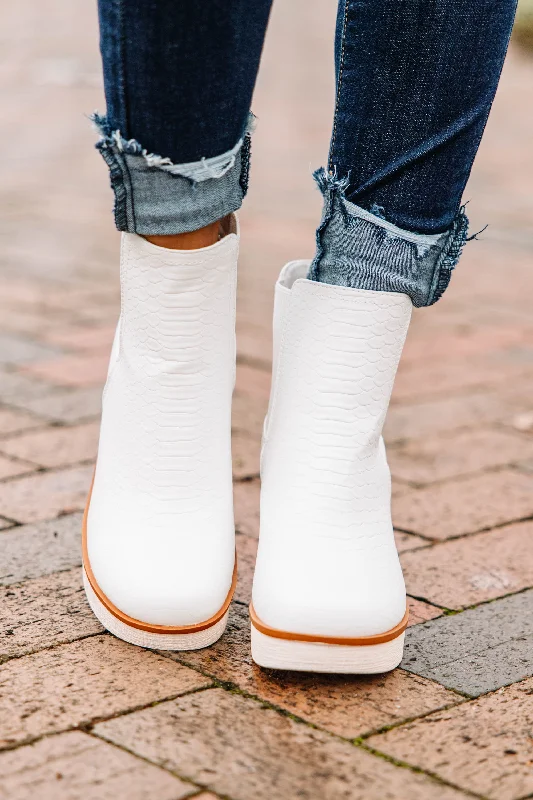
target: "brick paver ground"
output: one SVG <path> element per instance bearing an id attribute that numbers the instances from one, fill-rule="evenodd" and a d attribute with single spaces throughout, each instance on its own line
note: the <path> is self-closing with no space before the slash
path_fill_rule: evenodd
<path id="1" fill-rule="evenodd" d="M 80 576 L 80 521 L 95 454 L 101 391 L 118 308 L 118 238 L 113 227 L 106 169 L 92 147 L 93 137 L 84 114 L 103 106 L 94 4 L 22 0 L 1 7 L 3 104 L 0 110 L 0 222 L 0 800 L 176 800 L 190 796 L 202 800 L 458 800 L 469 797 L 511 800 L 533 797 L 533 311 L 533 161 L 531 155 L 533 58 L 512 46 L 487 132 L 467 191 L 473 232 L 490 223 L 480 241 L 469 244 L 446 297 L 432 309 L 415 312 L 386 427 L 393 478 L 394 519 L 408 586 L 411 621 L 403 666 L 391 675 L 362 678 L 269 673 L 251 663 L 247 611 L 258 535 L 259 439 L 269 391 L 271 293 L 279 268 L 288 258 L 311 256 L 320 201 L 309 172 L 325 160 L 333 98 L 332 39 L 335 5 L 317 0 L 294 0 L 276 5 L 254 105 L 260 123 L 253 144 L 252 189 L 241 216 L 243 232 L 238 321 L 239 364 L 234 406 L 235 493 L 240 575 L 227 633 L 213 648 L 194 653 L 156 654 L 127 645 L 104 632 L 87 607 Z"/>

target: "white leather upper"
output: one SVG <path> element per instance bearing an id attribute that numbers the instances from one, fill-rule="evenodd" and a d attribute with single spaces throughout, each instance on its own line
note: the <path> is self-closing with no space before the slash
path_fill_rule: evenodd
<path id="1" fill-rule="evenodd" d="M 402 621 L 406 605 L 405 588 L 393 535 L 390 506 L 390 476 L 381 434 L 398 363 L 410 320 L 412 305 L 408 295 L 352 289 L 305 280 L 309 262 L 299 261 L 286 265 L 276 286 L 274 317 L 274 369 L 271 399 L 265 427 L 262 459 L 261 528 L 253 591 L 253 606 L 260 620 L 271 627 L 295 633 L 349 637 L 364 636 L 386 632 Z"/>
<path id="2" fill-rule="evenodd" d="M 125 614 L 151 624 L 178 626 L 204 622 L 221 609 L 231 586 L 235 551 L 232 497 L 231 436 L 231 400 L 235 377 L 235 301 L 238 234 L 235 230 L 213 246 L 195 251 L 177 251 L 157 247 L 138 235 L 123 233 L 121 253 L 121 315 L 104 395 L 99 449 L 87 529 L 89 562 L 101 591 Z"/>

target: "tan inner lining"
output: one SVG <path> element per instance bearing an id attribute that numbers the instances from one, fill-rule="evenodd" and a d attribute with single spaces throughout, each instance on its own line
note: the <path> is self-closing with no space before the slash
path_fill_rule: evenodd
<path id="1" fill-rule="evenodd" d="M 231 586 L 225 601 L 220 610 L 209 619 L 203 622 L 187 626 L 169 626 L 149 624 L 130 617 L 115 606 L 100 589 L 91 568 L 88 556 L 87 543 L 87 521 L 94 480 L 94 475 L 83 516 L 82 533 L 82 550 L 83 566 L 89 582 L 94 592 L 104 607 L 119 620 L 128 626 L 151 633 L 164 634 L 179 634 L 183 635 L 195 633 L 208 629 L 220 621 L 227 612 L 235 590 L 237 581 L 237 554 L 235 554 L 235 562 Z"/>
<path id="2" fill-rule="evenodd" d="M 408 624 L 409 612 L 407 608 L 403 619 L 395 627 L 384 633 L 367 636 L 348 638 L 294 633 L 276 629 L 268 626 L 261 622 L 257 616 L 252 604 L 250 604 L 249 611 L 252 624 L 258 631 L 265 635 L 275 638 L 294 641 L 301 641 L 305 642 L 352 646 L 370 646 L 385 643 L 393 640 L 402 634 L 405 630 Z"/>

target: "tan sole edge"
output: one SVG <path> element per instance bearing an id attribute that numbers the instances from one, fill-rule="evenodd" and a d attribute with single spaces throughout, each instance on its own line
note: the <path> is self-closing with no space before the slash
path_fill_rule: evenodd
<path id="1" fill-rule="evenodd" d="M 82 528 L 82 556 L 84 575 L 84 579 L 91 590 L 91 598 L 87 592 L 93 612 L 107 629 L 114 633 L 101 617 L 101 613 L 107 619 L 109 614 L 128 629 L 132 629 L 159 636 L 190 636 L 212 629 L 224 620 L 224 629 L 228 611 L 237 583 L 237 554 L 235 554 L 235 560 L 231 586 L 223 605 L 219 611 L 206 621 L 186 626 L 168 626 L 151 624 L 135 619 L 124 613 L 114 605 L 99 587 L 91 568 L 88 555 L 87 542 L 87 521 L 94 480 L 94 476 L 91 485 L 83 517 Z M 100 613 L 95 611 L 91 602 L 93 596 L 98 602 L 96 606 Z M 165 648 L 158 645 L 161 650 Z M 104 615 L 102 609 L 106 611 Z"/>
<path id="2" fill-rule="evenodd" d="M 381 634 L 359 637 L 338 637 L 302 634 L 275 629 L 262 623 L 256 614 L 252 604 L 249 605 L 249 612 L 252 626 L 263 635 L 282 640 L 305 642 L 315 644 L 337 645 L 351 647 L 365 647 L 387 643 L 398 638 L 405 632 L 409 617 L 409 610 L 407 609 L 401 621 L 393 628 Z"/>

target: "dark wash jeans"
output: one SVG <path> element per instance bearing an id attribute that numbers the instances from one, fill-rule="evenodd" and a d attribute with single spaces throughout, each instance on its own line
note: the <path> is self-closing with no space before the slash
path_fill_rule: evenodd
<path id="1" fill-rule="evenodd" d="M 337 92 L 328 167 L 314 173 L 324 198 L 324 214 L 317 232 L 317 250 L 308 276 L 312 279 L 376 290 L 406 292 L 418 307 L 436 302 L 446 287 L 467 236 L 467 220 L 460 202 L 495 94 L 513 22 L 516 0 L 340 0 L 336 27 L 335 58 Z M 103 136 L 97 144 L 109 167 L 115 196 L 115 218 L 118 229 L 145 234 L 172 234 L 198 229 L 238 209 L 247 190 L 251 127 L 250 105 L 272 0 L 152 0 L 98 0 L 107 111 L 106 117 L 93 116 Z"/>

